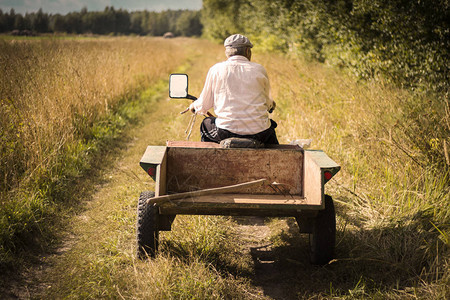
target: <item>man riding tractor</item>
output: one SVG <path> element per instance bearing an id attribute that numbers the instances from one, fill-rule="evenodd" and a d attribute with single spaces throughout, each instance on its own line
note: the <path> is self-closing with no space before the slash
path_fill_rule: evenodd
<path id="1" fill-rule="evenodd" d="M 252 54 L 251 50 L 253 46 L 247 37 L 240 34 L 234 34 L 227 38 L 224 43 L 227 60 L 216 64 L 209 69 L 201 96 L 188 107 L 192 113 L 204 114 L 213 107 L 217 117 L 208 117 L 204 119 L 200 127 L 201 141 L 219 143 L 223 140 L 231 138 L 242 138 L 255 140 L 263 144 L 279 144 L 275 130 L 277 124 L 269 118 L 269 114 L 273 111 L 276 105 L 271 97 L 269 80 L 265 68 L 259 64 L 250 61 Z"/>

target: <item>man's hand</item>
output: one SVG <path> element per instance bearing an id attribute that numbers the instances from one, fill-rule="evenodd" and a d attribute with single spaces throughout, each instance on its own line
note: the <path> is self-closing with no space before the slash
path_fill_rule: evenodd
<path id="1" fill-rule="evenodd" d="M 272 113 L 276 107 L 276 103 L 274 100 L 272 106 L 268 111 L 270 113 Z"/>
<path id="2" fill-rule="evenodd" d="M 192 102 L 189 107 L 189 109 L 192 113 L 196 113 L 195 112 L 194 102 Z"/>

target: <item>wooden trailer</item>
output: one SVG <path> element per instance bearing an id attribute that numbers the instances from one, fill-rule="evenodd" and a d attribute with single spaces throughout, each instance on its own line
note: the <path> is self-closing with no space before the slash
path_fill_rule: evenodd
<path id="1" fill-rule="evenodd" d="M 138 257 L 143 258 L 155 256 L 158 247 L 159 231 L 169 231 L 176 215 L 187 214 L 242 216 L 270 216 L 295 217 L 298 223 L 300 232 L 310 234 L 310 244 L 311 262 L 315 264 L 326 264 L 332 259 L 335 245 L 335 214 L 332 198 L 324 193 L 324 185 L 340 170 L 339 166 L 321 150 L 304 150 L 296 145 L 273 145 L 266 148 L 237 148 L 225 149 L 214 143 L 196 142 L 181 142 L 169 141 L 166 146 L 148 146 L 140 162 L 141 167 L 156 181 L 155 190 L 141 193 L 138 204 L 137 235 Z"/>

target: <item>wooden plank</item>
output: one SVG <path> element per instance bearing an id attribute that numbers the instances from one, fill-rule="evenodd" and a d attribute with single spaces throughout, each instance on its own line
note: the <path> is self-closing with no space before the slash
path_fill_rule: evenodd
<path id="1" fill-rule="evenodd" d="M 148 146 L 145 152 L 140 161 L 140 165 L 144 170 L 147 173 L 151 176 L 153 180 L 157 181 L 157 177 L 160 176 L 161 170 L 165 171 L 166 165 L 162 166 L 161 164 L 165 161 L 166 157 L 166 153 L 167 147 L 165 146 Z M 165 189 L 165 184 L 164 187 Z"/>
<path id="2" fill-rule="evenodd" d="M 320 205 L 323 207 L 324 180 L 320 166 L 317 164 L 311 151 L 305 151 L 304 158 L 304 195 L 308 202 L 316 205 Z"/>
<path id="3" fill-rule="evenodd" d="M 196 148 L 221 148 L 220 144 L 210 142 L 206 142 L 184 141 L 167 141 L 165 146 L 171 147 L 175 147 Z M 295 150 L 302 150 L 302 148 L 297 145 L 286 145 L 282 144 L 278 145 L 271 145 L 267 144 L 263 149 L 274 149 Z"/>
<path id="4" fill-rule="evenodd" d="M 324 175 L 324 171 L 330 171 L 333 177 L 340 169 L 340 166 L 338 165 L 321 150 L 304 150 L 304 195 L 308 202 L 315 205 L 321 205 L 322 209 L 324 206 L 323 199 L 324 201 L 324 186 L 326 182 Z"/>
<path id="5" fill-rule="evenodd" d="M 323 186 L 324 186 L 322 173 L 321 168 L 317 165 L 315 161 L 310 154 L 312 152 L 305 151 L 304 158 L 304 195 L 308 202 L 315 205 L 319 205 L 323 206 Z"/>
<path id="6" fill-rule="evenodd" d="M 303 205 L 308 204 L 305 198 L 298 195 L 287 196 L 279 195 L 267 195 L 239 194 L 217 194 L 213 196 L 209 195 L 204 195 L 194 196 L 187 198 L 178 199 L 173 202 L 177 205 L 181 203 L 196 203 L 222 204 L 225 208 L 229 204 L 246 204 L 255 205 L 259 204 L 270 205 Z"/>
<path id="7" fill-rule="evenodd" d="M 184 199 L 188 199 L 191 201 L 195 198 L 202 196 L 210 196 L 216 194 L 230 192 L 235 192 L 240 190 L 246 188 L 253 186 L 260 185 L 267 181 L 264 179 L 260 179 L 254 181 L 228 186 L 218 188 L 206 189 L 189 192 L 174 194 L 169 195 L 157 196 L 148 200 L 148 204 L 159 204 L 164 203 L 170 201 L 181 201 Z"/>
<path id="8" fill-rule="evenodd" d="M 330 158 L 327 154 L 320 150 L 305 150 L 307 153 L 310 159 L 312 159 L 318 167 L 326 169 L 331 169 L 335 168 L 340 169 L 340 166 Z"/>
<path id="9" fill-rule="evenodd" d="M 165 146 L 148 146 L 145 152 L 140 161 L 141 163 L 154 164 L 160 164 L 165 156 L 167 147 Z"/>
<path id="10" fill-rule="evenodd" d="M 167 151 L 168 155 L 167 190 L 171 193 L 177 193 L 232 185 L 242 182 L 248 182 L 262 178 L 266 178 L 271 183 L 276 182 L 280 184 L 274 188 L 268 185 L 243 190 L 242 193 L 268 194 L 295 194 L 302 195 L 303 159 L 303 151 L 299 150 L 271 149 L 233 149 L 211 148 L 191 148 L 169 147 Z"/>
<path id="11" fill-rule="evenodd" d="M 213 197 L 207 196 L 196 197 L 195 199 L 183 199 L 182 201 L 168 202 L 160 205 L 160 214 L 190 214 L 215 215 L 268 216 L 298 216 L 305 211 L 312 212 L 321 208 L 320 206 L 308 204 L 304 198 L 300 196 L 287 197 L 276 195 L 259 195 L 237 194 L 220 194 Z"/>
<path id="12" fill-rule="evenodd" d="M 158 196 L 165 195 L 167 192 L 167 152 L 165 152 L 160 164 L 157 166 L 156 173 L 156 175 L 155 196 Z"/>
<path id="13" fill-rule="evenodd" d="M 166 144 L 169 147 L 176 147 L 195 148 L 220 148 L 220 144 L 209 142 L 204 142 L 184 141 L 167 141 Z"/>
<path id="14" fill-rule="evenodd" d="M 265 206 L 256 208 L 254 207 L 245 207 L 241 206 L 235 207 L 228 207 L 226 208 L 212 205 L 202 206 L 198 204 L 194 206 L 186 203 L 176 206 L 172 206 L 166 207 L 166 205 L 160 207 L 160 214 L 165 215 L 213 215 L 236 216 L 254 216 L 277 217 L 294 217 L 305 210 L 312 212 L 318 206 L 309 207 L 306 205 L 300 207 L 301 211 L 299 211 L 299 206 L 290 206 L 286 205 L 279 209 L 273 206 Z"/>

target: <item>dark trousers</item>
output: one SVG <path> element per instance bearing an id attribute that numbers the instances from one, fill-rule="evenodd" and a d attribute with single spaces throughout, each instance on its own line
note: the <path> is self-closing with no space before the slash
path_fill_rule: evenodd
<path id="1" fill-rule="evenodd" d="M 279 144 L 276 134 L 275 129 L 277 127 L 277 123 L 271 119 L 271 127 L 263 131 L 256 134 L 250 135 L 242 135 L 236 134 L 224 129 L 218 128 L 215 123 L 216 117 L 206 117 L 202 122 L 200 129 L 201 137 L 201 141 L 206 142 L 211 142 L 220 143 L 220 141 L 231 137 L 248 138 L 257 140 L 265 144 Z"/>

